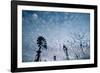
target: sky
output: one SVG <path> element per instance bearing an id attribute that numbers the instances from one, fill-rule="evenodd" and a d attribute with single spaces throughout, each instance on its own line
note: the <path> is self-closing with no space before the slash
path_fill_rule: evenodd
<path id="1" fill-rule="evenodd" d="M 77 39 L 78 36 L 76 35 L 85 35 L 84 40 L 89 40 L 90 38 L 90 15 L 89 13 L 85 13 L 69 12 L 52 12 L 54 11 L 50 12 L 46 11 L 23 10 L 22 13 L 22 61 L 25 62 L 33 62 L 35 58 L 37 49 L 38 49 L 37 43 L 37 39 L 39 36 L 43 36 L 46 40 L 47 42 L 48 50 L 43 50 L 42 59 L 48 59 L 46 60 L 51 61 L 53 60 L 53 56 L 55 55 L 57 56 L 57 60 L 63 60 L 65 56 L 64 51 L 62 49 L 63 44 L 67 44 L 69 47 L 68 43 L 69 45 L 68 41 L 73 41 L 72 38 Z M 69 56 L 71 57 L 69 58 L 74 59 L 74 54 L 73 54 Z M 69 51 L 70 55 L 72 52 L 70 49 Z M 89 53 L 88 51 L 87 53 Z"/>

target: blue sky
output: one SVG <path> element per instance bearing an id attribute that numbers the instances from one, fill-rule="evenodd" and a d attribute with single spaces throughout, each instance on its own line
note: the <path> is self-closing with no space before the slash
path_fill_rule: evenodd
<path id="1" fill-rule="evenodd" d="M 90 32 L 90 14 L 88 13 L 79 13 L 71 12 L 73 13 L 69 12 L 55 12 L 39 11 L 33 11 L 23 10 L 22 13 L 22 47 L 23 51 L 22 54 L 23 60 L 28 61 L 33 61 L 34 57 L 36 54 L 36 52 L 35 52 L 37 48 L 38 48 L 36 42 L 37 44 L 37 40 L 38 36 L 42 36 L 46 39 L 48 47 L 50 47 L 54 50 L 49 49 L 49 50 L 54 51 L 60 46 L 58 45 L 66 44 L 64 43 L 68 42 L 66 41 L 71 39 L 71 36 L 75 37 L 74 36 L 74 34 L 81 34 L 86 33 L 87 35 L 88 36 L 84 38 L 89 40 Z M 62 52 L 59 52 L 60 48 L 58 51 L 60 56 L 60 53 L 62 56 Z M 53 52 L 53 53 L 54 54 L 56 52 Z M 54 49 L 55 47 L 56 49 Z M 49 53 L 51 53 L 50 51 Z"/>

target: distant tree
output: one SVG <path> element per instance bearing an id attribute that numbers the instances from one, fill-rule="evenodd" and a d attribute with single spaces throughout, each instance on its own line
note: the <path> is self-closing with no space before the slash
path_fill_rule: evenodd
<path id="1" fill-rule="evenodd" d="M 47 49 L 47 43 L 45 38 L 41 36 L 40 35 L 37 39 L 37 44 L 39 48 L 37 51 L 37 53 L 34 61 L 41 61 L 41 53 L 43 49 Z"/>

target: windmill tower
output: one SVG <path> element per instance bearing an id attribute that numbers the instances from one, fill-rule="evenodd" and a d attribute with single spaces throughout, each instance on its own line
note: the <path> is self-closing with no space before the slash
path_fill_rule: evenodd
<path id="1" fill-rule="evenodd" d="M 41 61 L 41 54 L 42 50 L 47 49 L 47 43 L 45 38 L 41 36 L 40 35 L 37 39 L 37 44 L 39 49 L 36 51 L 37 53 L 35 57 L 35 60 L 33 61 L 37 61 L 35 62 L 40 61 Z"/>

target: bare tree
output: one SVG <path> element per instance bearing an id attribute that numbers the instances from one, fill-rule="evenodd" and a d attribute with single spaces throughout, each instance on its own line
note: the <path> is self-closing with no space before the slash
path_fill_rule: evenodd
<path id="1" fill-rule="evenodd" d="M 75 35 L 76 40 L 80 41 L 79 42 L 79 46 L 83 54 L 85 55 L 83 45 L 83 40 L 85 37 L 86 33 L 79 33 Z"/>
<path id="2" fill-rule="evenodd" d="M 85 55 L 83 56 L 88 56 L 88 57 L 90 56 L 85 54 L 87 53 L 83 50 L 86 48 L 89 48 L 90 44 L 89 42 L 91 41 L 89 41 L 90 39 L 86 37 L 88 37 L 90 36 L 86 33 L 84 33 L 80 32 L 82 33 L 77 33 L 71 36 L 71 37 L 73 41 L 74 42 L 70 41 L 69 44 L 70 42 L 72 47 L 74 45 L 75 46 L 79 46 L 79 50 L 80 49 L 82 53 L 81 54 Z M 75 55 L 78 60 L 79 56 L 78 54 L 77 56 L 77 52 L 74 52 Z"/>

